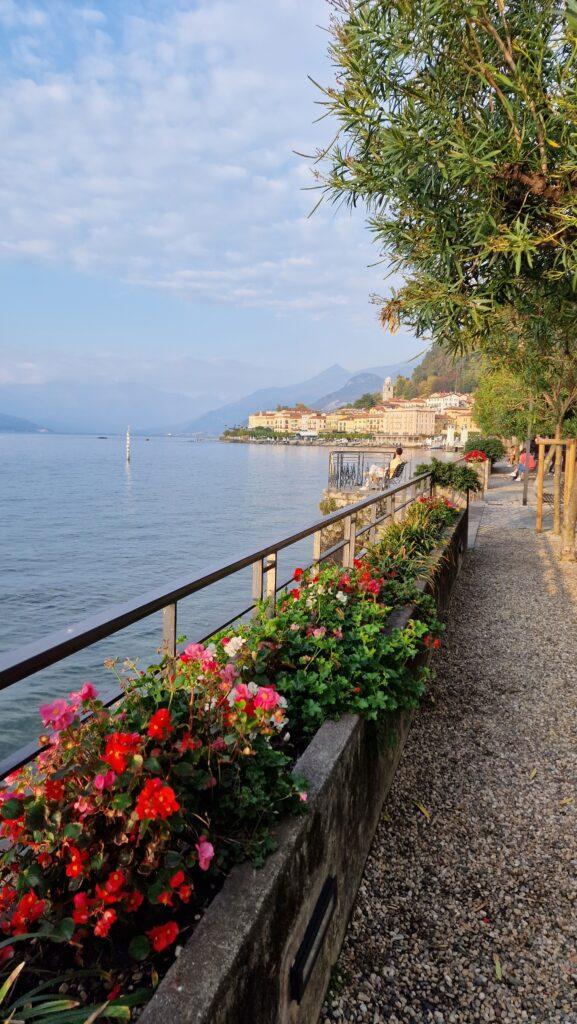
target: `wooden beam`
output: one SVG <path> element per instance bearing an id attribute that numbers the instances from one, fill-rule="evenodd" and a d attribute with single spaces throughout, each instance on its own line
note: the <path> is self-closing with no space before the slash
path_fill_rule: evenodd
<path id="1" fill-rule="evenodd" d="M 539 439 L 538 446 L 538 461 L 537 484 L 537 503 L 536 526 L 536 532 L 539 533 L 542 531 L 543 516 L 543 497 L 544 481 L 545 459 L 545 450 L 546 442 Z"/>

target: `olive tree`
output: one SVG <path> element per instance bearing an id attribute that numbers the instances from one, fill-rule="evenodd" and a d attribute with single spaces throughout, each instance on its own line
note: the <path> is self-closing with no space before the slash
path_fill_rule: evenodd
<path id="1" fill-rule="evenodd" d="M 396 329 L 400 322 L 456 353 L 478 348 L 490 357 L 503 343 L 503 331 L 512 328 L 507 343 L 520 345 L 520 360 L 547 359 L 550 368 L 574 361 L 577 319 L 577 37 L 564 3 L 542 0 L 333 0 L 332 55 L 336 70 L 336 86 L 325 89 L 323 103 L 340 124 L 336 140 L 323 155 L 325 162 L 320 184 L 332 200 L 365 205 L 372 233 L 394 273 L 392 290 L 380 299 L 382 324 Z M 577 477 L 567 529 L 573 539 L 577 509 Z"/>

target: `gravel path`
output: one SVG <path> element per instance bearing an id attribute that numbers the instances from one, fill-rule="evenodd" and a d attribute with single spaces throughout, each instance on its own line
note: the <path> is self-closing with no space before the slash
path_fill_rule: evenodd
<path id="1" fill-rule="evenodd" d="M 323 1024 L 334 1021 L 398 1024 L 493 1021 L 509 1024 L 577 1024 L 577 568 L 560 566 L 552 540 L 525 528 L 526 520 L 509 504 L 511 487 L 497 488 L 484 514 L 475 550 L 470 552 L 454 594 L 449 624 L 436 666 L 438 677 L 413 726 L 395 782 L 373 844 L 347 935 L 321 1017 Z"/>

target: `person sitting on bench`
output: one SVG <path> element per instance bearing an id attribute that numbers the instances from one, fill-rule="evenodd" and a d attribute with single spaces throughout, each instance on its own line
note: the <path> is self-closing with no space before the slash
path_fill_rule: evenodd
<path id="1" fill-rule="evenodd" d="M 402 459 L 403 451 L 402 447 L 396 447 L 395 453 L 389 464 L 389 479 L 391 480 L 395 478 L 396 471 L 405 464 Z"/>

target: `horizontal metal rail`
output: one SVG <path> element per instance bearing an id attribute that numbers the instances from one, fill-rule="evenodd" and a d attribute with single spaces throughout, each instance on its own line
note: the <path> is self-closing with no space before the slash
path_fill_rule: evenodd
<path id="1" fill-rule="evenodd" d="M 216 627 L 200 639 L 206 641 L 217 632 L 256 610 L 259 600 L 269 599 L 270 614 L 274 614 L 277 594 L 292 582 L 292 578 L 281 584 L 277 584 L 277 553 L 309 537 L 314 537 L 313 560 L 308 567 L 319 565 L 332 556 L 341 552 L 344 566 L 351 566 L 356 553 L 357 539 L 370 531 L 408 506 L 422 493 L 431 477 L 431 473 L 425 473 L 380 492 L 372 492 L 369 497 L 326 516 L 281 539 L 260 548 L 240 555 L 231 561 L 213 565 L 196 576 L 174 580 L 166 587 L 156 589 L 125 602 L 108 607 L 78 622 L 0 656 L 0 691 L 157 612 L 163 611 L 163 648 L 170 654 L 176 654 L 177 620 L 177 606 L 179 601 L 200 591 L 249 567 L 253 569 L 253 603 Z M 33 759 L 38 752 L 36 744 L 29 744 L 0 763 L 0 777 Z M 344 537 L 321 552 L 321 534 L 329 528 L 343 522 Z M 357 519 L 365 510 L 386 502 L 386 513 L 373 517 L 368 525 L 356 528 Z M 411 498 L 399 506 L 395 498 L 410 488 L 414 488 Z M 118 692 L 107 703 L 113 704 L 122 695 Z"/>

